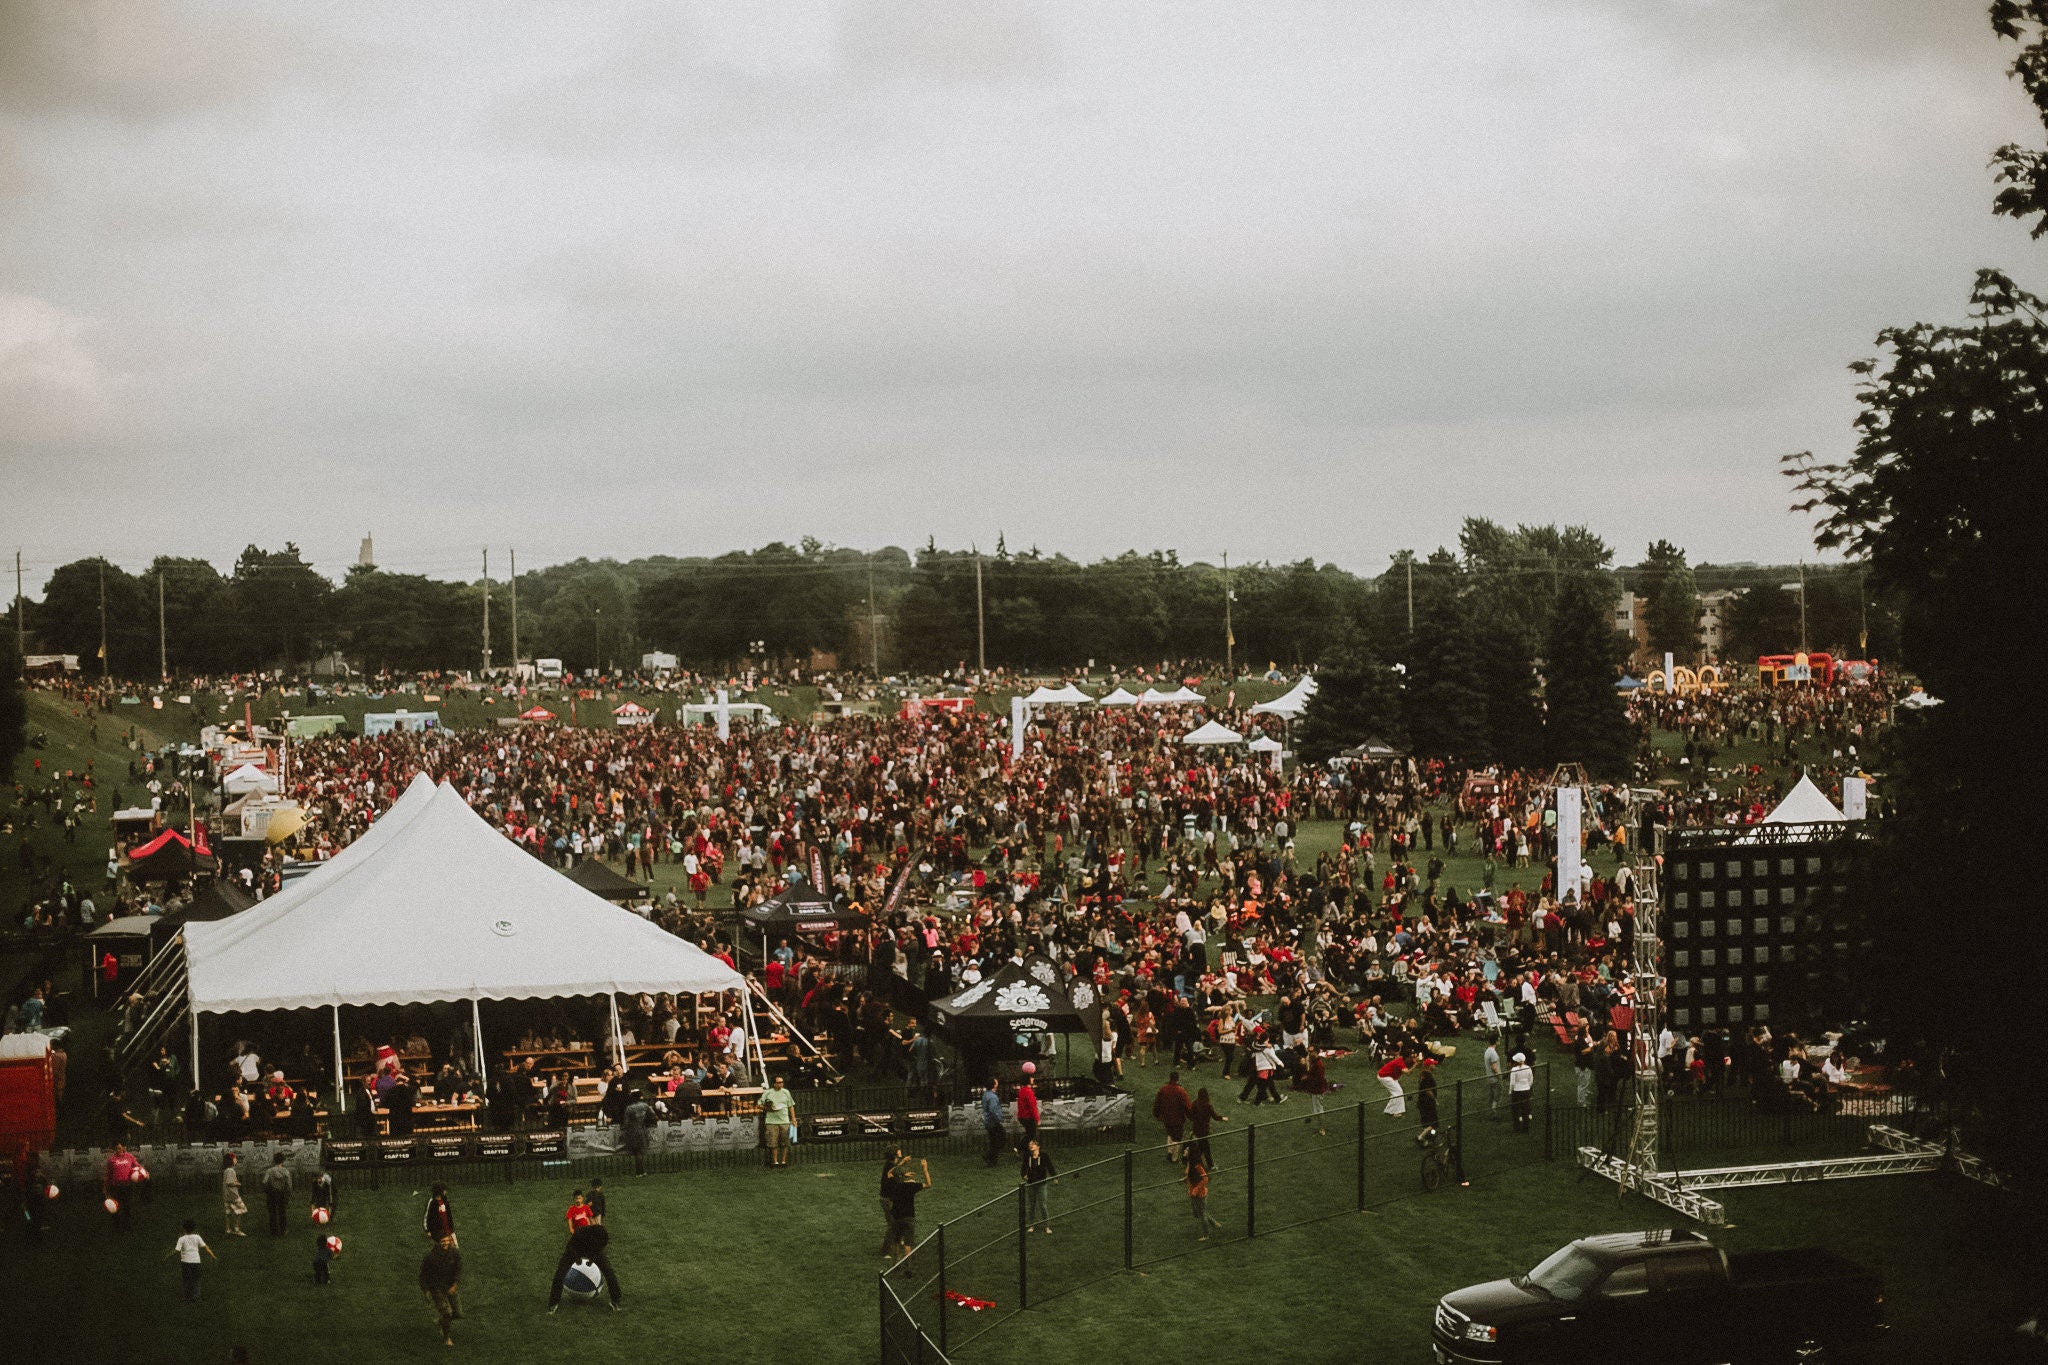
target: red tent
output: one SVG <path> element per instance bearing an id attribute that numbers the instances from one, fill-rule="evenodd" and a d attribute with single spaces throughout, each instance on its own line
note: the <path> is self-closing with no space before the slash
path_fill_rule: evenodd
<path id="1" fill-rule="evenodd" d="M 556 719 L 554 714 L 542 707 L 536 706 L 520 714 L 520 719 L 530 721 L 550 721 Z"/>
<path id="2" fill-rule="evenodd" d="M 189 852 L 195 852 L 201 856 L 210 856 L 211 851 L 207 845 L 203 829 L 199 831 L 197 843 L 175 828 L 167 828 L 150 841 L 132 850 L 129 856 L 136 860 L 144 859 L 162 850 L 174 842 Z"/>

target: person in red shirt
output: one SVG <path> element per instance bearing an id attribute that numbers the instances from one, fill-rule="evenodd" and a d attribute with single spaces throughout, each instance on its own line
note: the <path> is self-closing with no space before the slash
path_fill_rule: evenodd
<path id="1" fill-rule="evenodd" d="M 588 1226 L 592 1220 L 592 1213 L 581 1188 L 572 1193 L 571 1201 L 565 1213 L 565 1220 L 568 1224 L 572 1234 L 578 1229 Z"/>
<path id="2" fill-rule="evenodd" d="M 1040 1125 L 1041 1113 L 1039 1101 L 1032 1084 L 1032 1074 L 1035 1070 L 1035 1064 L 1027 1062 L 1024 1066 L 1025 1075 L 1016 1092 L 1015 1113 L 1022 1130 L 1022 1140 L 1026 1145 L 1036 1140 Z"/>
<path id="3" fill-rule="evenodd" d="M 113 1153 L 106 1160 L 103 1181 L 103 1196 L 114 1202 L 114 1225 L 117 1230 L 126 1231 L 132 1227 L 130 1205 L 141 1168 L 139 1160 L 123 1143 L 116 1142 Z"/>
<path id="4" fill-rule="evenodd" d="M 1379 1068 L 1377 1074 L 1380 1082 L 1390 1095 L 1390 1099 L 1383 1112 L 1390 1116 L 1405 1116 L 1405 1099 L 1399 1078 L 1409 1069 L 1410 1062 L 1405 1054 L 1397 1054 Z"/>

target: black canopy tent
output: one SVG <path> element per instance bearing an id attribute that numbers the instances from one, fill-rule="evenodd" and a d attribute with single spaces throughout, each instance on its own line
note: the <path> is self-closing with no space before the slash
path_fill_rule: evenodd
<path id="1" fill-rule="evenodd" d="M 127 869 L 130 879 L 137 883 L 167 882 L 214 872 L 218 863 L 204 840 L 197 842 L 175 829 L 166 829 L 149 842 L 129 851 Z"/>
<path id="2" fill-rule="evenodd" d="M 598 859 L 586 858 L 565 874 L 573 882 L 608 901 L 625 902 L 648 898 L 652 894 L 649 888 L 620 874 Z"/>
<path id="3" fill-rule="evenodd" d="M 764 962 L 768 952 L 771 934 L 819 932 L 827 929 L 856 926 L 865 922 L 864 913 L 841 905 L 802 882 L 793 884 L 760 904 L 743 910 L 740 918 L 760 935 Z"/>
<path id="4" fill-rule="evenodd" d="M 164 916 L 165 922 L 177 925 L 192 922 L 212 922 L 228 918 L 245 910 L 257 903 L 254 897 L 231 882 L 217 881 L 197 891 L 187 905 Z"/>
<path id="5" fill-rule="evenodd" d="M 1028 1040 L 1050 1034 L 1082 1033 L 1099 1038 L 1101 1027 L 1101 1006 L 1091 982 L 1077 978 L 1070 988 L 1063 984 L 1060 969 L 1048 958 L 1034 954 L 1006 961 L 983 980 L 954 994 L 931 1001 L 931 1020 L 962 1055 L 971 1072 L 989 1069 L 985 1064 L 1004 1051 L 1019 1048 Z"/>

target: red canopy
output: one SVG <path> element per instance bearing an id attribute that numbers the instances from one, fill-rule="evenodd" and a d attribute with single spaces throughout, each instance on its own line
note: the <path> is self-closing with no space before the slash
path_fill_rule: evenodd
<path id="1" fill-rule="evenodd" d="M 552 720 L 556 718 L 554 714 L 542 707 L 537 706 L 521 713 L 520 719 L 532 721 L 539 721 Z"/>
<path id="2" fill-rule="evenodd" d="M 206 842 L 203 828 L 196 843 L 174 828 L 167 828 L 152 840 L 132 850 L 129 855 L 134 860 L 144 859 L 160 851 L 173 842 L 189 851 L 195 852 L 201 856 L 212 856 Z"/>

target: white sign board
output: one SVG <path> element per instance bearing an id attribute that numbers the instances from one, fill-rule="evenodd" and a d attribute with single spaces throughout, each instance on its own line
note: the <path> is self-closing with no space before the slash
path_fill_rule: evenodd
<path id="1" fill-rule="evenodd" d="M 1842 782 L 1842 808 L 1846 819 L 1861 820 L 1867 817 L 1867 779 L 1859 776 L 1845 776 Z"/>
<path id="2" fill-rule="evenodd" d="M 1027 706 L 1022 696 L 1013 696 L 1011 700 L 1011 754 L 1012 762 L 1020 759 L 1023 753 Z"/>

